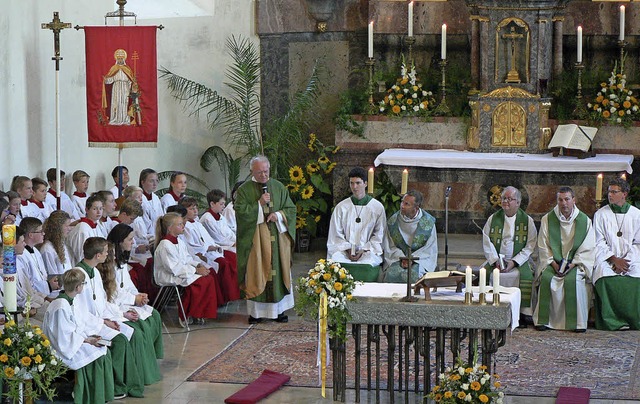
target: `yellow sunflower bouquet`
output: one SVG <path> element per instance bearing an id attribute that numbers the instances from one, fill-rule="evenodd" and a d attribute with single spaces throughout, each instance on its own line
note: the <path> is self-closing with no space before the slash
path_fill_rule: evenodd
<path id="1" fill-rule="evenodd" d="M 323 215 L 327 213 L 329 205 L 328 201 L 331 196 L 331 189 L 329 180 L 336 163 L 331 161 L 329 156 L 338 152 L 339 146 L 325 146 L 313 133 L 309 135 L 309 141 L 307 147 L 311 156 L 306 164 L 289 167 L 289 181 L 287 185 L 291 198 L 297 207 L 296 229 L 309 231 L 311 235 L 316 236 L 317 226 Z"/>
<path id="2" fill-rule="evenodd" d="M 504 401 L 504 392 L 500 390 L 502 387 L 497 374 L 490 375 L 485 365 L 477 365 L 477 352 L 472 365 L 463 362 L 459 356 L 454 367 L 446 367 L 445 372 L 438 375 L 438 384 L 434 386 L 428 397 L 437 403 L 444 403 L 448 404 L 461 403 L 489 403 L 502 404 Z"/>
<path id="3" fill-rule="evenodd" d="M 49 340 L 39 327 L 30 325 L 28 316 L 23 324 L 16 324 L 14 320 L 9 320 L 0 331 L 0 365 L 2 382 L 7 388 L 6 396 L 19 403 L 24 398 L 34 401 L 37 397 L 45 396 L 51 402 L 56 393 L 55 389 L 51 386 L 52 382 L 66 371 L 66 366 L 55 356 Z M 11 319 L 10 314 L 5 314 L 7 319 Z"/>
<path id="4" fill-rule="evenodd" d="M 435 99 L 432 92 L 424 89 L 422 84 L 417 76 L 413 62 L 409 70 L 405 63 L 404 56 L 402 56 L 401 72 L 400 76 L 392 86 L 388 89 L 384 99 L 379 102 L 378 109 L 378 113 L 393 116 L 426 116 L 431 114 L 431 110 L 435 109 Z"/>
<path id="5" fill-rule="evenodd" d="M 607 122 L 611 124 L 618 125 L 630 126 L 633 120 L 637 120 L 640 108 L 638 104 L 638 100 L 635 95 L 627 86 L 626 74 L 618 73 L 617 63 L 607 82 L 601 82 L 600 88 L 593 102 L 587 104 L 588 109 L 591 113 L 592 118 L 598 122 Z"/>

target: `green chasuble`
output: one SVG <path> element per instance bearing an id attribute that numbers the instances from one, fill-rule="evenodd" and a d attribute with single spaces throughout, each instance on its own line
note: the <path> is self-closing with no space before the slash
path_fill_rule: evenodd
<path id="1" fill-rule="evenodd" d="M 258 201 L 263 193 L 261 184 L 251 180 L 246 182 L 238 188 L 234 205 L 237 222 L 237 268 L 240 288 L 246 298 L 263 303 L 277 303 L 287 294 L 292 293 L 290 276 L 292 251 L 295 238 L 296 214 L 296 207 L 290 198 L 289 193 L 285 186 L 275 179 L 269 179 L 266 186 L 271 197 L 271 207 L 262 206 L 266 217 L 268 211 L 279 212 L 283 215 L 288 230 L 280 234 L 274 222 L 257 224 L 259 210 Z"/>
<path id="2" fill-rule="evenodd" d="M 577 271 L 575 267 L 564 277 L 563 287 L 565 296 L 565 329 L 571 330 L 576 329 L 577 323 L 577 308 L 576 287 Z M 545 268 L 540 276 L 538 324 L 547 324 L 549 321 L 549 310 L 551 295 L 550 285 L 553 278 L 556 274 L 552 266 L 550 265 Z M 562 242 L 561 237 L 560 222 L 554 211 L 548 214 L 548 226 L 549 242 L 553 255 L 554 261 L 560 263 L 564 257 L 562 255 Z M 573 246 L 569 252 L 567 257 L 570 263 L 578 249 L 582 244 L 587 236 L 588 218 L 586 214 L 580 212 L 574 222 L 575 229 Z"/>
<path id="3" fill-rule="evenodd" d="M 516 256 L 525 247 L 528 240 L 529 224 L 529 220 L 528 216 L 522 209 L 518 209 L 516 214 L 514 235 L 513 244 L 513 256 Z M 520 274 L 519 279 L 519 288 L 521 291 L 521 307 L 531 307 L 531 300 L 533 280 L 533 273 L 528 260 L 517 267 Z M 492 216 L 490 227 L 489 238 L 499 255 L 503 239 L 502 234 L 504 226 L 505 212 L 501 209 Z M 491 270 L 491 265 L 487 264 L 486 269 Z"/>

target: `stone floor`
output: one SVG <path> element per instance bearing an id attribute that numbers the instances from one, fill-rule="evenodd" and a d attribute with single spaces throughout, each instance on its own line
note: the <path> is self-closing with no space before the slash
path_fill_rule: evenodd
<path id="1" fill-rule="evenodd" d="M 248 328 L 245 302 L 232 302 L 220 312 L 218 320 L 208 320 L 204 326 L 195 326 L 187 333 L 177 325 L 175 311 L 168 310 L 162 313 L 166 326 L 164 338 L 165 346 L 165 359 L 160 361 L 163 378 L 161 382 L 146 388 L 144 399 L 126 399 L 120 402 L 140 404 L 174 403 L 178 404 L 215 403 L 223 403 L 224 399 L 244 387 L 244 385 L 187 382 L 186 378 L 195 370 L 214 356 L 243 333 Z M 480 236 L 466 235 L 450 235 L 448 240 L 450 255 L 449 261 L 463 265 L 482 263 Z M 324 403 L 332 401 L 332 390 L 327 390 L 327 398 L 322 398 L 318 388 L 284 387 L 261 402 L 277 404 L 292 403 Z M 294 277 L 301 276 L 319 258 L 325 256 L 321 245 L 312 245 L 312 252 L 295 255 Z M 550 404 L 555 402 L 555 398 L 521 397 L 511 396 L 506 399 L 507 404 L 527 404 L 531 403 Z M 638 401 L 604 400 L 590 400 L 595 404 L 614 403 L 618 404 L 629 403 Z M 375 403 L 375 394 L 367 394 L 363 391 L 361 403 Z M 347 390 L 347 402 L 354 402 L 354 390 Z M 395 398 L 395 402 L 404 402 L 404 396 L 398 393 Z M 411 397 L 411 402 L 421 403 L 421 397 Z M 389 402 L 389 397 L 382 393 L 382 403 Z M 298 321 L 294 313 L 289 313 L 290 321 Z M 443 251 L 444 241 L 441 236 L 439 245 Z"/>

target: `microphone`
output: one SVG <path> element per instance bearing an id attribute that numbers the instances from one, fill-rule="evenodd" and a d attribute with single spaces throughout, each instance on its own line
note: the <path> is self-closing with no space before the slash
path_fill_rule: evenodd
<path id="1" fill-rule="evenodd" d="M 445 192 L 445 197 L 449 197 L 450 193 L 452 189 L 452 187 L 451 186 L 447 186 Z"/>
<path id="2" fill-rule="evenodd" d="M 267 184 L 265 183 L 263 184 L 262 185 L 262 190 L 263 194 L 267 194 L 268 192 Z M 267 204 L 268 207 L 271 207 L 271 203 L 270 200 Z"/>

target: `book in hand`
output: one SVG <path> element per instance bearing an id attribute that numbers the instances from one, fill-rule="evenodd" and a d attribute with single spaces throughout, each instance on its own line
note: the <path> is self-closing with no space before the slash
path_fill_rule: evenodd
<path id="1" fill-rule="evenodd" d="M 101 346 L 110 347 L 111 345 L 111 341 L 106 339 L 102 339 L 102 338 L 98 340 L 97 339 L 97 344 Z"/>
<path id="2" fill-rule="evenodd" d="M 583 152 L 588 152 L 591 148 L 592 142 L 599 128 L 583 126 L 574 124 L 565 124 L 558 126 L 548 146 L 549 149 L 564 149 L 577 150 Z"/>

